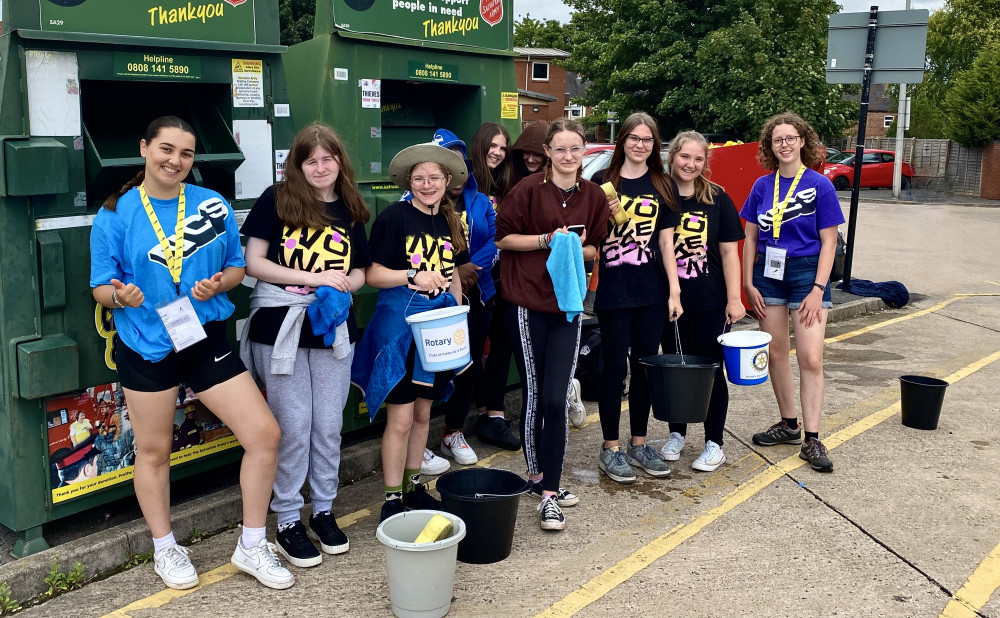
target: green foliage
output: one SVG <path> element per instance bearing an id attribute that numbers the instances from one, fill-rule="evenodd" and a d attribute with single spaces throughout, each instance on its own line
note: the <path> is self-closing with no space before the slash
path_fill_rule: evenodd
<path id="1" fill-rule="evenodd" d="M 928 24 L 927 47 L 927 69 L 923 83 L 915 85 L 909 94 L 912 98 L 910 135 L 923 138 L 952 138 L 958 140 L 958 136 L 951 134 L 952 127 L 956 125 L 949 118 L 949 108 L 946 101 L 960 74 L 972 68 L 980 52 L 1000 42 L 1000 13 L 997 0 L 947 0 L 942 8 L 931 15 Z"/>
<path id="2" fill-rule="evenodd" d="M 952 82 L 952 86 L 945 97 L 945 107 L 948 118 L 948 135 L 963 146 L 976 148 L 983 146 L 995 140 L 1000 140 L 1000 42 L 995 42 L 981 51 L 972 68 L 956 74 Z"/>
<path id="3" fill-rule="evenodd" d="M 68 573 L 63 573 L 60 567 L 58 560 L 54 559 L 46 576 L 44 581 L 48 588 L 44 595 L 53 596 L 76 589 L 81 588 L 85 579 L 84 572 L 84 567 L 81 562 L 77 562 L 73 569 Z"/>
<path id="4" fill-rule="evenodd" d="M 282 45 L 290 46 L 313 38 L 316 5 L 314 0 L 279 0 L 280 41 Z"/>
<path id="5" fill-rule="evenodd" d="M 12 596 L 12 590 L 7 582 L 3 582 L 0 586 L 0 615 L 9 615 L 21 609 L 19 602 Z"/>
<path id="6" fill-rule="evenodd" d="M 527 13 L 523 19 L 514 23 L 513 45 L 520 47 L 553 48 L 565 50 L 568 35 L 566 26 L 554 19 L 542 21 L 531 18 Z"/>
<path id="7" fill-rule="evenodd" d="M 123 567 L 125 570 L 151 562 L 153 558 L 153 550 L 145 553 L 130 553 L 127 555 L 127 559 Z"/>
<path id="8" fill-rule="evenodd" d="M 709 5 L 691 0 L 565 0 L 574 9 L 571 24 L 571 56 L 566 68 L 579 72 L 594 83 L 585 100 L 600 114 L 611 108 L 624 117 L 635 111 L 646 111 L 657 117 L 665 140 L 676 131 L 691 128 L 707 132 L 737 133 L 747 140 L 756 139 L 761 124 L 770 115 L 787 110 L 796 111 L 809 120 L 820 134 L 838 134 L 857 118 L 857 104 L 842 101 L 842 86 L 825 84 L 825 65 L 828 16 L 838 9 L 832 0 L 723 0 Z"/>

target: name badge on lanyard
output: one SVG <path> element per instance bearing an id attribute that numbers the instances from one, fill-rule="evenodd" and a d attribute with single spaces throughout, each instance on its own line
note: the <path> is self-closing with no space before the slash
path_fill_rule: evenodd
<path id="1" fill-rule="evenodd" d="M 764 276 L 772 279 L 783 280 L 786 260 L 787 250 L 778 246 L 783 217 L 789 201 L 794 195 L 798 184 L 807 167 L 801 165 L 791 184 L 783 200 L 779 201 L 779 185 L 780 177 L 777 171 L 775 173 L 773 203 L 772 236 L 774 244 L 765 247 L 765 257 Z"/>
<path id="2" fill-rule="evenodd" d="M 180 295 L 180 277 L 183 265 L 185 206 L 184 184 L 181 184 L 178 199 L 178 211 L 175 229 L 175 240 L 173 248 L 168 241 L 143 185 L 139 187 L 141 201 L 161 247 L 168 270 L 174 283 L 178 298 L 156 304 L 156 310 L 167 332 L 175 351 L 180 351 L 208 337 L 189 297 Z"/>

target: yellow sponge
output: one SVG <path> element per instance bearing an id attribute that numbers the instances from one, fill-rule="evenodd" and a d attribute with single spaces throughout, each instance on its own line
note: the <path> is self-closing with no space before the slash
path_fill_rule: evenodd
<path id="1" fill-rule="evenodd" d="M 435 514 L 427 523 L 414 542 L 417 544 L 429 543 L 439 541 L 447 538 L 451 535 L 453 527 L 452 522 L 447 518 L 439 514 Z"/>
<path id="2" fill-rule="evenodd" d="M 615 221 L 618 225 L 623 225 L 629 222 L 629 216 L 621 205 L 619 205 L 618 210 L 613 216 Z M 609 199 L 612 198 L 618 199 L 618 196 L 614 186 L 609 181 L 600 185 Z"/>

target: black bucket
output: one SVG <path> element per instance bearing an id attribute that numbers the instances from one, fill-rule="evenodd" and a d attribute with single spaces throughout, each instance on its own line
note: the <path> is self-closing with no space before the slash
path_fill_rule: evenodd
<path id="1" fill-rule="evenodd" d="M 657 420 L 676 423 L 702 423 L 706 419 L 716 372 L 719 366 L 717 362 L 709 358 L 687 355 L 657 355 L 640 358 L 640 363 L 645 369 L 649 386 L 653 415 Z"/>
<path id="2" fill-rule="evenodd" d="M 901 417 L 903 425 L 914 429 L 933 430 L 937 428 L 946 388 L 949 382 L 935 378 L 915 375 L 900 376 L 901 394 Z"/>
<path id="3" fill-rule="evenodd" d="M 498 562 L 508 557 L 511 551 L 520 495 L 528 490 L 528 484 L 523 478 L 509 471 L 484 468 L 468 468 L 455 471 L 442 476 L 437 480 L 436 488 L 441 497 L 444 511 L 460 517 L 466 523 L 466 537 L 459 543 L 457 559 L 462 563 L 484 564 Z"/>

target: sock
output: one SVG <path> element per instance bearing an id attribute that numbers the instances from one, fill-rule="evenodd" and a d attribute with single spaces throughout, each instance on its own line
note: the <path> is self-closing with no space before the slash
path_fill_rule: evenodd
<path id="1" fill-rule="evenodd" d="M 291 528 L 298 522 L 298 520 L 288 523 L 278 524 L 277 530 L 279 533 Z"/>
<path id="2" fill-rule="evenodd" d="M 807 432 L 809 431 L 805 432 L 805 440 L 807 441 L 811 438 L 816 438 L 814 439 L 819 440 L 819 436 L 818 432 Z"/>
<path id="3" fill-rule="evenodd" d="M 266 531 L 266 527 L 252 528 L 244 526 L 242 529 L 242 533 L 240 542 L 245 549 L 256 548 L 265 537 Z"/>
<path id="4" fill-rule="evenodd" d="M 793 431 L 798 429 L 798 423 L 797 418 L 792 418 L 790 419 L 782 417 L 782 420 L 785 422 L 789 429 L 793 430 Z"/>
<path id="5" fill-rule="evenodd" d="M 402 498 L 402 485 L 398 485 L 396 486 L 384 486 L 385 497 L 385 501 L 398 500 Z"/>
<path id="6" fill-rule="evenodd" d="M 408 468 L 404 470 L 404 478 L 403 487 L 404 493 L 412 491 L 416 485 L 420 483 L 420 468 Z"/>
<path id="7" fill-rule="evenodd" d="M 172 531 L 163 537 L 159 538 L 153 538 L 154 548 L 154 554 L 158 554 L 163 551 L 173 546 L 178 545 L 172 532 Z"/>

